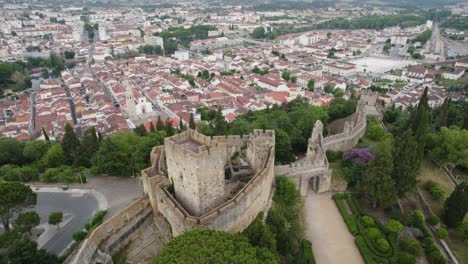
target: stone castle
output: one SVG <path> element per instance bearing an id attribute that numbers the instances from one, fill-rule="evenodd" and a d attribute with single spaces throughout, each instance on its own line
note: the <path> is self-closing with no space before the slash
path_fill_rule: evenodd
<path id="1" fill-rule="evenodd" d="M 247 227 L 260 212 L 268 213 L 274 191 L 274 178 L 278 176 L 287 176 L 292 178 L 303 196 L 307 195 L 309 191 L 326 192 L 330 190 L 331 180 L 331 172 L 326 155 L 327 150 L 347 150 L 352 148 L 366 132 L 367 116 L 381 117 L 376 107 L 378 94 L 372 93 L 363 93 L 352 119 L 344 124 L 343 132 L 323 138 L 323 123 L 318 120 L 315 124 L 308 144 L 306 156 L 294 163 L 275 166 L 275 135 L 273 130 L 254 130 L 250 135 L 238 136 L 219 136 L 207 137 L 191 129 L 165 139 L 164 145 L 154 147 L 150 155 L 151 167 L 142 171 L 141 177 L 145 196 L 98 227 L 84 242 L 78 251 L 68 263 L 112 263 L 110 256 L 123 246 L 129 235 L 150 215 L 161 216 L 154 218 L 155 224 L 165 234 L 164 244 L 173 237 L 195 228 L 207 228 L 235 232 L 241 231 Z"/>

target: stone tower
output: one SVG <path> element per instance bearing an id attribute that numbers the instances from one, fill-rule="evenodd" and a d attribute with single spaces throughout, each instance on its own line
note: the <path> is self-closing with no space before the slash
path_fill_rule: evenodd
<path id="1" fill-rule="evenodd" d="M 313 127 L 312 134 L 308 141 L 307 158 L 307 159 L 312 160 L 319 159 L 322 157 L 319 157 L 321 152 L 319 148 L 320 148 L 323 138 L 323 123 L 319 120 L 317 120 Z"/>
<path id="2" fill-rule="evenodd" d="M 136 119 L 137 117 L 136 110 L 135 99 L 133 94 L 133 90 L 128 83 L 125 83 L 126 92 L 125 95 L 126 105 L 126 109 L 130 119 Z"/>
<path id="3" fill-rule="evenodd" d="M 168 177 L 174 187 L 176 200 L 192 215 L 199 216 L 219 205 L 224 201 L 225 171 L 225 166 L 228 159 L 228 154 L 225 146 L 220 143 L 193 130 L 189 130 L 165 139 L 165 149 L 167 165 Z"/>

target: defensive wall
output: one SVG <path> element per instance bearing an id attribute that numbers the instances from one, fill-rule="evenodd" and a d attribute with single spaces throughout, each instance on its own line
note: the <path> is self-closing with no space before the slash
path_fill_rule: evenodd
<path id="1" fill-rule="evenodd" d="M 132 228 L 136 228 L 137 224 L 144 216 L 142 213 L 148 208 L 149 203 L 147 197 L 143 197 L 133 202 L 127 207 L 114 216 L 110 218 L 91 232 L 91 233 L 83 242 L 77 253 L 69 263 L 76 264 L 101 263 L 102 264 L 112 263 L 112 259 L 110 255 L 111 254 L 118 250 L 118 246 L 116 242 L 123 240 L 128 233 L 128 232 L 119 232 L 130 225 Z M 111 247 L 103 249 L 101 247 L 105 241 L 113 236 L 114 237 Z M 108 251 L 112 249 L 112 253 Z M 120 233 L 121 236 L 117 235 Z"/>
<path id="2" fill-rule="evenodd" d="M 155 164 L 161 164 L 164 156 L 164 149 L 160 148 L 153 149 L 152 157 L 154 162 L 152 167 L 142 171 L 143 182 L 145 191 L 148 192 L 149 200 L 154 210 L 161 213 L 167 219 L 171 226 L 173 236 L 176 236 L 188 230 L 198 227 L 214 229 L 235 232 L 241 231 L 247 227 L 255 218 L 258 214 L 266 209 L 271 192 L 274 178 L 274 131 L 269 131 L 255 130 L 250 136 L 232 136 L 212 137 L 211 139 L 217 143 L 207 141 L 208 143 L 224 147 L 229 157 L 236 151 L 238 151 L 242 148 L 246 148 L 246 155 L 251 165 L 254 172 L 253 176 L 235 195 L 225 202 L 214 208 L 199 216 L 194 215 L 188 212 L 168 190 L 170 183 L 169 177 L 159 172 L 165 173 Z"/>
<path id="3" fill-rule="evenodd" d="M 326 155 L 326 151 L 330 150 L 337 151 L 345 151 L 353 148 L 366 133 L 367 121 L 367 116 L 374 116 L 379 118 L 380 114 L 377 109 L 378 94 L 363 92 L 357 106 L 354 121 L 345 122 L 343 132 L 323 138 L 323 124 L 318 120 L 314 126 L 311 137 L 308 143 L 307 156 L 299 161 L 284 165 L 279 165 L 275 166 L 275 176 L 290 176 L 295 182 L 297 187 L 303 196 L 307 196 L 309 188 L 319 193 L 329 191 L 331 183 L 331 177 L 332 173 Z"/>

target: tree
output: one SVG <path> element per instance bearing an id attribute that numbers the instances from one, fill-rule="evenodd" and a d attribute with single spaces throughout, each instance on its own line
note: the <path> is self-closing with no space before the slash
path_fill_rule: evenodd
<path id="1" fill-rule="evenodd" d="M 289 81 L 291 77 L 290 73 L 287 71 L 286 71 L 282 73 L 282 78 L 287 81 Z"/>
<path id="2" fill-rule="evenodd" d="M 9 221 L 13 214 L 23 208 L 36 204 L 36 194 L 32 191 L 30 187 L 21 183 L 15 182 L 0 182 L 0 217 L 4 226 L 4 230 L 9 231 Z"/>
<path id="3" fill-rule="evenodd" d="M 167 136 L 171 136 L 175 134 L 175 129 L 174 129 L 171 121 L 170 118 L 166 118 L 166 122 L 165 127 L 166 134 Z"/>
<path id="4" fill-rule="evenodd" d="M 17 229 L 20 233 L 24 233 L 28 232 L 31 237 L 31 231 L 33 227 L 39 225 L 40 221 L 40 218 L 36 211 L 30 211 L 28 212 L 20 213 L 15 220 L 13 224 L 15 228 L 16 231 Z"/>
<path id="5" fill-rule="evenodd" d="M 24 162 L 24 158 L 23 153 L 24 144 L 15 139 L 11 138 L 0 138 L 0 166 L 6 164 L 13 164 L 20 165 Z"/>
<path id="6" fill-rule="evenodd" d="M 368 166 L 364 172 L 361 179 L 358 184 L 358 191 L 364 202 L 370 204 L 374 207 L 379 206 L 383 208 L 387 208 L 395 204 L 397 198 L 396 194 L 395 183 L 391 176 L 393 168 L 393 163 L 391 150 L 391 146 L 389 142 L 378 143 L 376 150 L 375 158 L 369 162 Z"/>
<path id="7" fill-rule="evenodd" d="M 48 253 L 44 249 L 38 250 L 37 247 L 37 243 L 25 238 L 15 240 L 8 246 L 6 254 L 6 263 L 17 264 L 27 263 L 42 264 L 57 264 L 61 263 L 56 256 Z"/>
<path id="8" fill-rule="evenodd" d="M 135 134 L 137 134 L 139 136 L 145 136 L 147 133 L 147 131 L 144 125 L 143 124 L 139 124 L 141 125 L 136 126 L 134 130 Z"/>
<path id="9" fill-rule="evenodd" d="M 257 39 L 261 39 L 265 38 L 265 31 L 264 27 L 258 27 L 254 29 L 251 35 L 253 37 L 251 38 Z"/>
<path id="10" fill-rule="evenodd" d="M 450 128 L 442 127 L 439 134 L 435 136 L 434 148 L 428 152 L 431 159 L 438 160 L 442 166 L 450 165 L 452 171 L 457 165 L 458 166 L 468 167 L 468 148 L 465 147 L 468 146 L 468 130 L 463 129 L 463 130 L 455 126 L 451 126 Z"/>
<path id="11" fill-rule="evenodd" d="M 68 51 L 68 50 L 64 52 L 65 59 L 74 59 L 75 55 L 75 52 L 73 51 Z"/>
<path id="12" fill-rule="evenodd" d="M 308 90 L 312 92 L 314 91 L 315 81 L 314 79 L 310 79 L 307 84 L 307 86 Z"/>
<path id="13" fill-rule="evenodd" d="M 165 130 L 165 126 L 160 116 L 159 115 L 157 121 L 156 125 L 156 129 L 159 131 L 161 131 Z"/>
<path id="14" fill-rule="evenodd" d="M 91 159 L 98 150 L 99 148 L 99 141 L 94 127 L 91 127 L 85 132 L 80 145 L 79 148 L 79 154 L 77 159 L 75 163 L 79 166 L 90 167 L 91 165 Z"/>
<path id="15" fill-rule="evenodd" d="M 196 130 L 196 124 L 194 120 L 194 117 L 193 113 L 190 113 L 189 124 L 189 128 L 194 130 L 195 128 Z"/>
<path id="16" fill-rule="evenodd" d="M 297 81 L 297 77 L 295 76 L 291 76 L 290 81 L 294 83 L 298 82 Z"/>
<path id="17" fill-rule="evenodd" d="M 156 132 L 156 130 L 155 126 L 153 122 L 150 122 L 150 132 L 152 133 Z"/>
<path id="18" fill-rule="evenodd" d="M 72 165 L 75 160 L 76 159 L 79 152 L 80 142 L 74 130 L 68 122 L 65 126 L 65 131 L 61 144 L 65 160 L 65 164 Z"/>
<path id="19" fill-rule="evenodd" d="M 437 120 L 437 127 L 439 128 L 443 127 L 447 127 L 448 121 L 449 110 L 450 104 L 450 98 L 448 97 L 446 97 L 441 107 L 441 113 Z"/>
<path id="20" fill-rule="evenodd" d="M 457 229 L 457 232 L 460 237 L 461 237 L 462 241 L 468 240 L 468 222 L 466 222 L 462 223 Z"/>
<path id="21" fill-rule="evenodd" d="M 417 148 L 417 165 L 419 169 L 419 167 L 424 155 L 424 152 L 429 124 L 429 117 L 428 94 L 428 88 L 426 87 L 422 96 L 419 102 L 417 109 L 411 113 L 411 128 L 414 133 L 415 139 L 418 145 Z"/>
<path id="22" fill-rule="evenodd" d="M 50 139 L 47 133 L 44 128 L 43 126 L 42 130 L 43 136 L 44 134 L 44 139 L 48 142 L 50 142 Z"/>
<path id="23" fill-rule="evenodd" d="M 59 224 L 62 222 L 63 218 L 63 213 L 61 211 L 57 211 L 55 212 L 51 212 L 48 217 L 48 223 L 51 225 L 56 225 L 57 227 L 58 230 L 59 228 Z"/>
<path id="24" fill-rule="evenodd" d="M 179 130 L 181 131 L 185 130 L 185 127 L 183 123 L 182 117 L 179 117 Z"/>
<path id="25" fill-rule="evenodd" d="M 228 128 L 228 124 L 226 121 L 221 109 L 219 106 L 215 113 L 214 117 L 211 123 L 213 127 L 215 135 L 225 135 L 227 132 Z"/>
<path id="26" fill-rule="evenodd" d="M 47 141 L 41 140 L 35 140 L 33 141 L 27 142 L 23 150 L 23 153 L 24 157 L 31 161 L 36 161 L 41 159 L 47 152 L 50 146 L 50 145 Z"/>
<path id="27" fill-rule="evenodd" d="M 65 157 L 62 148 L 63 147 L 59 144 L 54 144 L 48 149 L 47 153 L 43 156 L 43 161 L 47 167 L 52 168 L 65 164 Z"/>
<path id="28" fill-rule="evenodd" d="M 249 242 L 247 238 L 237 233 L 229 233 L 221 231 L 211 230 L 196 229 L 184 233 L 178 236 L 165 245 L 161 253 L 156 258 L 153 263 L 157 264 L 164 263 L 230 263 L 234 264 L 255 263 L 278 263 L 278 259 L 270 252 L 261 248 L 252 246 Z"/>
<path id="29" fill-rule="evenodd" d="M 397 234 L 398 234 L 403 230 L 403 226 L 399 221 L 395 220 L 391 219 L 393 220 L 389 220 L 386 224 L 387 229 L 392 233 Z"/>
<path id="30" fill-rule="evenodd" d="M 414 189 L 416 182 L 416 178 L 419 167 L 417 163 L 417 144 L 413 136 L 410 128 L 404 134 L 399 137 L 394 141 L 393 152 L 393 167 L 392 176 L 396 185 L 396 189 L 400 197 L 410 190 Z"/>
<path id="31" fill-rule="evenodd" d="M 276 240 L 268 225 L 263 224 L 262 220 L 263 216 L 263 213 L 260 213 L 255 219 L 242 233 L 242 235 L 246 236 L 251 244 L 256 247 L 261 247 L 265 248 L 269 250 L 273 253 L 276 253 Z"/>
<path id="32" fill-rule="evenodd" d="M 445 200 L 444 211 L 442 217 L 443 222 L 449 227 L 453 228 L 459 226 L 462 222 L 465 216 L 468 211 L 468 182 L 464 181 L 458 185 L 446 201 Z"/>

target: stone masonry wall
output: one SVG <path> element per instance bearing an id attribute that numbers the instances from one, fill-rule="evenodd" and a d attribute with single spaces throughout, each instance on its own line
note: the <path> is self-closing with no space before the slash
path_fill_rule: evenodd
<path id="1" fill-rule="evenodd" d="M 142 197 L 132 203 L 127 207 L 112 217 L 96 228 L 82 244 L 74 258 L 71 263 L 74 264 L 87 264 L 92 263 L 93 258 L 98 250 L 100 244 L 110 236 L 115 231 L 120 229 L 131 219 L 141 213 L 144 209 L 148 207 L 149 203 L 147 197 Z"/>

